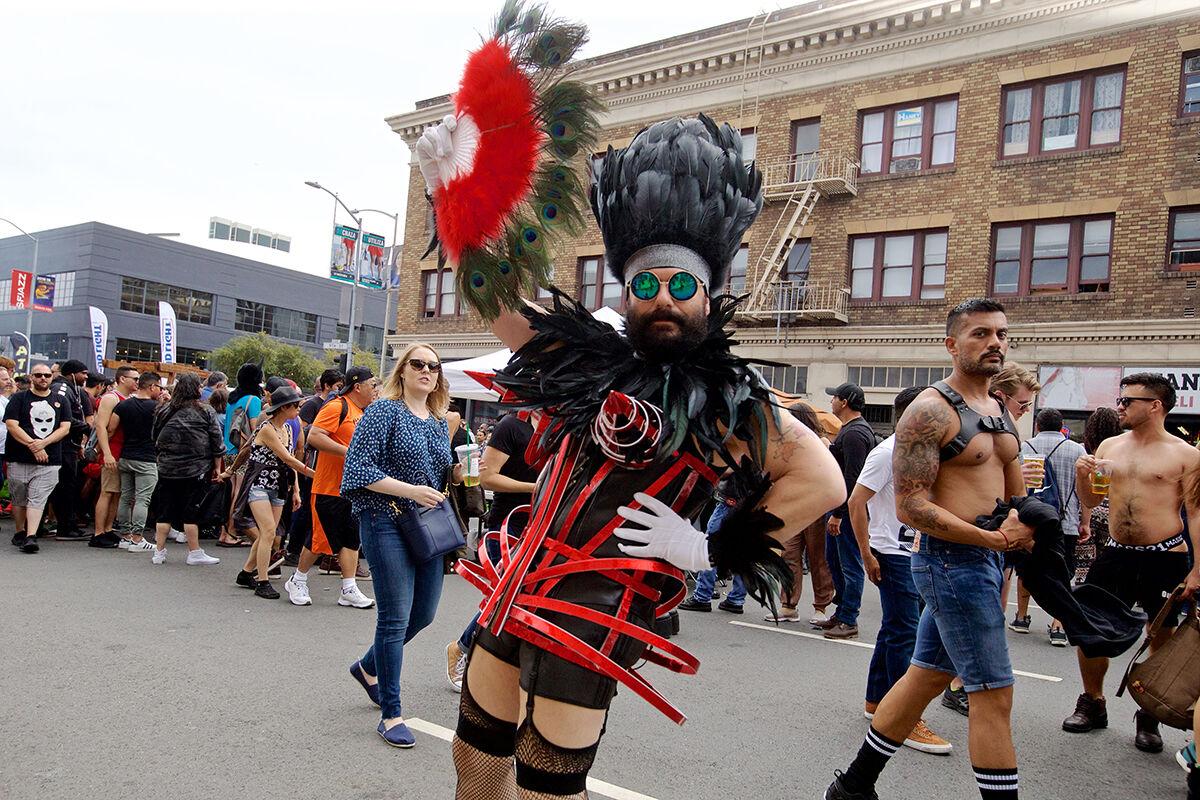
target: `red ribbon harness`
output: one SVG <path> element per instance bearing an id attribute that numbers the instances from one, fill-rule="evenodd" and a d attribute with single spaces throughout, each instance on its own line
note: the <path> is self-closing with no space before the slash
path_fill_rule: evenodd
<path id="1" fill-rule="evenodd" d="M 479 548 L 481 563 L 458 560 L 456 571 L 484 593 L 480 623 L 495 635 L 505 631 L 556 656 L 617 681 L 647 701 L 678 725 L 687 717 L 632 668 L 621 667 L 610 656 L 620 634 L 645 643 L 643 659 L 681 674 L 695 674 L 700 664 L 696 658 L 667 639 L 628 620 L 635 595 L 645 597 L 656 604 L 655 617 L 660 617 L 675 608 L 687 594 L 683 572 L 661 560 L 631 557 L 599 558 L 592 555 L 626 521 L 616 514 L 578 550 L 564 542 L 587 501 L 618 464 L 607 458 L 572 504 L 559 529 L 552 534 L 550 526 L 565 495 L 579 453 L 567 435 L 550 463 L 537 510 L 525 505 L 513 511 L 533 514 L 520 539 L 508 534 L 507 518 L 499 531 L 488 532 L 484 539 L 499 542 L 500 562 L 492 563 L 486 545 Z M 564 576 L 595 571 L 624 586 L 618 611 L 612 615 L 548 595 Z M 706 463 L 690 453 L 677 453 L 674 463 L 644 491 L 657 497 L 686 470 L 691 471 L 671 505 L 679 513 L 702 476 L 714 485 L 718 476 Z M 609 632 L 601 648 L 591 646 L 559 626 L 536 614 L 540 610 L 563 613 L 607 628 Z M 645 581 L 652 573 L 668 577 L 662 592 L 653 588 Z M 629 506 L 640 507 L 631 497 Z"/>

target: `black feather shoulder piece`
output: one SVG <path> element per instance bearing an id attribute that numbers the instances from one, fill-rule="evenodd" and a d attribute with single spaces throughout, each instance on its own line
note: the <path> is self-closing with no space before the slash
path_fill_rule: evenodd
<path id="1" fill-rule="evenodd" d="M 728 124 L 719 127 L 702 113 L 695 119 L 675 118 L 654 123 L 638 133 L 627 147 L 618 151 L 610 148 L 594 171 L 590 199 L 605 244 L 607 268 L 624 283 L 626 261 L 639 250 L 652 245 L 679 245 L 696 252 L 711 269 L 710 291 L 715 294 L 724 287 L 731 262 L 745 232 L 762 208 L 762 174 L 753 163 L 743 161 L 741 135 Z"/>
<path id="2" fill-rule="evenodd" d="M 542 448 L 553 452 L 568 433 L 576 440 L 587 437 L 594 421 L 610 391 L 618 391 L 653 405 L 663 412 L 664 432 L 655 459 L 666 459 L 691 436 L 707 457 L 719 456 L 725 464 L 735 463 L 727 447 L 732 437 L 746 444 L 755 461 L 762 462 L 769 413 L 778 425 L 779 408 L 769 387 L 753 364 L 731 352 L 736 342 L 726 330 L 738 302 L 728 295 L 712 298 L 707 335 L 699 345 L 670 363 L 655 363 L 641 357 L 626 337 L 590 314 L 582 305 L 553 288 L 553 307 L 547 314 L 528 308 L 525 313 L 536 336 L 513 355 L 508 365 L 495 376 L 495 383 L 515 394 L 514 407 L 539 409 L 551 416 L 553 424 L 543 433 Z"/>

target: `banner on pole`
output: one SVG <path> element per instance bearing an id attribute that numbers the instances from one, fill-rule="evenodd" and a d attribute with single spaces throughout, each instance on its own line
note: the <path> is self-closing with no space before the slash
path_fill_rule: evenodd
<path id="1" fill-rule="evenodd" d="M 169 302 L 159 301 L 161 363 L 177 363 L 176 355 L 177 335 L 177 322 L 175 310 Z"/>
<path id="2" fill-rule="evenodd" d="M 334 230 L 332 241 L 330 268 L 330 277 L 336 280 L 351 283 L 355 282 L 355 262 L 354 258 L 358 235 L 358 230 L 352 227 L 337 225 Z"/>
<path id="3" fill-rule="evenodd" d="M 13 309 L 26 309 L 30 307 L 32 288 L 32 272 L 13 269 L 11 273 L 10 304 Z"/>
<path id="4" fill-rule="evenodd" d="M 402 247 L 397 246 L 385 248 L 385 263 L 387 266 L 387 287 L 391 289 L 398 289 L 400 286 L 400 261 L 402 253 Z"/>
<path id="5" fill-rule="evenodd" d="M 9 336 L 13 354 L 13 359 L 15 363 L 14 370 L 14 377 L 28 374 L 29 364 L 30 342 L 23 332 L 14 332 Z"/>
<path id="6" fill-rule="evenodd" d="M 32 306 L 34 310 L 49 312 L 53 311 L 56 280 L 56 276 L 45 276 L 39 275 L 34 282 L 34 289 L 32 299 Z"/>
<path id="7" fill-rule="evenodd" d="M 103 364 L 108 332 L 108 321 L 104 312 L 97 307 L 89 306 L 90 332 L 96 368 L 97 372 L 103 372 Z"/>
<path id="8" fill-rule="evenodd" d="M 362 259 L 359 271 L 359 285 L 365 288 L 383 289 L 386 275 L 384 268 L 385 261 L 384 256 L 385 239 L 381 236 L 364 232 L 363 237 Z"/>

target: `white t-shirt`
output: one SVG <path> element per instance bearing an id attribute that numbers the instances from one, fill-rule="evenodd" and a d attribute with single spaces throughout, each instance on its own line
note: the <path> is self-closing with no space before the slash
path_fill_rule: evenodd
<path id="1" fill-rule="evenodd" d="M 0 456 L 4 456 L 7 437 L 7 428 L 5 424 L 0 423 Z M 2 419 L 10 398 L 5 396 L 0 395 L 0 419 Z"/>
<path id="2" fill-rule="evenodd" d="M 869 518 L 869 541 L 872 548 L 884 554 L 911 555 L 914 530 L 901 524 L 897 518 L 895 502 L 892 461 L 895 439 L 894 434 L 875 447 L 868 455 L 856 482 L 876 493 L 867 503 Z"/>

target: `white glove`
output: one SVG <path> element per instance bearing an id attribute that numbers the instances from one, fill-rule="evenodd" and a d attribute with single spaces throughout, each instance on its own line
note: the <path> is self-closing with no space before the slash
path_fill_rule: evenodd
<path id="1" fill-rule="evenodd" d="M 637 493 L 634 498 L 643 508 L 639 510 L 622 505 L 616 512 L 626 520 L 644 526 L 645 530 L 623 527 L 615 529 L 614 534 L 624 540 L 644 544 L 640 546 L 617 545 L 622 552 L 633 557 L 660 558 L 683 570 L 699 571 L 711 568 L 707 536 L 693 527 L 691 523 L 659 500 L 644 493 Z"/>
<path id="2" fill-rule="evenodd" d="M 431 192 L 472 169 L 480 135 L 478 126 L 470 115 L 464 113 L 460 118 L 448 113 L 439 124 L 425 130 L 415 147 L 419 167 L 428 187 Z"/>

